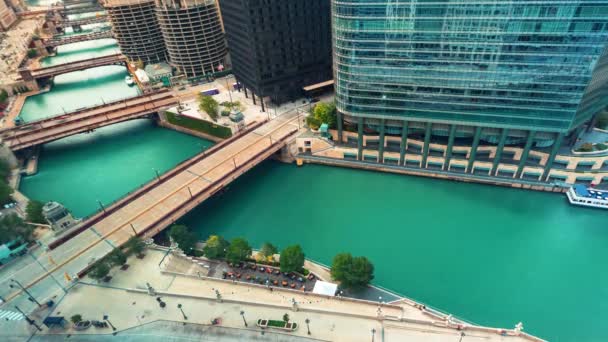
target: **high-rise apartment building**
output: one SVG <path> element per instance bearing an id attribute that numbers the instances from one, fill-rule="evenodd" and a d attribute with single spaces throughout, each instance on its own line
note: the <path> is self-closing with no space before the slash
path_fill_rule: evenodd
<path id="1" fill-rule="evenodd" d="M 532 162 L 528 157 L 531 149 L 540 149 L 548 153 L 541 179 L 546 179 L 559 148 L 608 104 L 608 0 L 573 0 L 567 1 L 440 0 L 428 1 L 356 0 L 346 1 L 332 0 L 334 52 L 334 71 L 340 140 L 345 128 L 351 128 L 358 133 L 359 160 L 365 134 L 375 134 L 382 140 L 388 135 L 401 136 L 404 142 L 411 136 L 425 142 L 420 149 L 409 149 L 402 143 L 400 162 L 403 166 L 405 153 L 422 156 L 416 160 L 420 168 L 428 168 L 427 158 L 434 153 L 442 158 L 439 167 L 448 170 L 452 158 L 467 158 L 467 164 L 463 172 L 471 172 L 476 159 L 486 159 L 492 166 L 484 173 L 495 176 L 499 162 L 514 155 L 504 156 L 505 145 L 519 146 L 522 152 L 515 161 L 514 177 L 519 177 L 524 167 Z M 456 156 L 453 150 L 456 145 L 469 146 L 466 156 Z M 493 146 L 492 158 L 479 152 L 482 145 Z M 380 140 L 380 162 L 386 144 Z M 435 143 L 443 148 L 429 149 Z"/>
<path id="2" fill-rule="evenodd" d="M 276 102 L 283 102 L 302 96 L 302 87 L 332 79 L 331 57 L 330 0 L 221 0 L 220 5 L 234 74 L 240 83 L 260 97 L 270 97 Z"/>
<path id="3" fill-rule="evenodd" d="M 218 67 L 224 64 L 227 51 L 218 8 L 215 0 L 156 0 L 156 11 L 163 38 L 168 51 L 170 63 L 188 78 L 201 77 L 219 71 Z"/>
<path id="4" fill-rule="evenodd" d="M 154 63 L 167 60 L 167 53 L 156 15 L 155 0 L 103 0 L 102 3 L 109 15 L 112 25 L 113 34 L 118 43 L 123 54 L 132 60 L 140 60 L 146 63 Z"/>

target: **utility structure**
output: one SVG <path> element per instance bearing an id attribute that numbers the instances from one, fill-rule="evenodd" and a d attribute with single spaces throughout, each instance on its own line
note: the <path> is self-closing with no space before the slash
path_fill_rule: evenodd
<path id="1" fill-rule="evenodd" d="M 220 71 L 218 67 L 224 64 L 227 51 L 218 8 L 215 0 L 155 0 L 157 17 L 169 58 L 169 63 L 188 78 L 197 78 Z"/>
<path id="2" fill-rule="evenodd" d="M 155 0 L 102 0 L 102 3 L 108 14 L 112 25 L 112 32 L 120 47 L 121 52 L 131 60 L 140 60 L 146 63 L 155 63 L 169 60 L 156 15 Z"/>

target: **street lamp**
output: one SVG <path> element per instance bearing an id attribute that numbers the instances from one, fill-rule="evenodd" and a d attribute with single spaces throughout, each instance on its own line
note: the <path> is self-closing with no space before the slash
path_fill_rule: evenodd
<path id="1" fill-rule="evenodd" d="M 28 295 L 28 300 L 34 302 L 40 307 L 42 306 L 40 302 L 38 302 L 28 290 L 24 287 L 22 285 L 20 282 L 14 279 L 10 279 L 10 283 L 11 282 L 15 283 L 18 287 Z M 15 286 L 11 284 L 9 284 L 10 289 L 11 288 L 15 288 Z"/>
<path id="2" fill-rule="evenodd" d="M 311 335 L 310 329 L 309 327 L 310 319 L 306 318 L 305 322 L 307 326 L 307 334 L 310 335 Z"/>
<path id="3" fill-rule="evenodd" d="M 245 327 L 248 327 L 248 325 L 245 318 L 245 313 L 242 309 L 240 312 L 241 317 L 242 316 Z"/>
<path id="4" fill-rule="evenodd" d="M 372 342 L 374 342 L 375 335 L 376 331 L 375 328 L 372 328 L 371 332 L 372 334 Z"/>
<path id="5" fill-rule="evenodd" d="M 464 331 L 463 333 L 462 331 L 460 337 L 459 342 L 461 342 L 463 338 L 465 335 Z"/>
<path id="6" fill-rule="evenodd" d="M 179 310 L 180 310 L 182 314 L 184 319 L 187 320 L 188 320 L 188 318 L 185 314 L 182 308 L 182 304 L 178 304 L 177 306 Z"/>
<path id="7" fill-rule="evenodd" d="M 100 200 L 97 200 L 98 203 L 103 212 L 106 213 L 106 212 L 105 208 Z"/>
<path id="8" fill-rule="evenodd" d="M 157 169 L 153 168 L 153 170 L 154 170 L 158 181 L 160 181 L 160 177 L 159 173 Z"/>
<path id="9" fill-rule="evenodd" d="M 32 325 L 36 327 L 38 331 L 42 331 L 42 329 L 36 324 L 35 320 L 32 319 L 27 316 L 19 307 L 15 305 L 15 307 L 24 317 L 28 323 L 28 324 Z"/>

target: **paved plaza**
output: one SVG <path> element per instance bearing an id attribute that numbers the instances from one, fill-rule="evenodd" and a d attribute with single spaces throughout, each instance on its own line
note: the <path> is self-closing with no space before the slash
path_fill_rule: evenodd
<path id="1" fill-rule="evenodd" d="M 109 283 L 99 283 L 87 277 L 70 289 L 66 295 L 59 297 L 57 306 L 41 315 L 31 315 L 40 324 L 45 315 L 62 316 L 68 320 L 72 315 L 79 314 L 86 320 L 102 320 L 105 315 L 116 329 L 114 337 L 112 328 L 91 328 L 81 331 L 74 331 L 68 323 L 67 329 L 43 327 L 41 332 L 37 332 L 32 341 L 60 341 L 71 335 L 70 340 L 81 341 L 102 341 L 119 338 L 123 341 L 285 341 L 299 341 L 307 339 L 323 341 L 371 341 L 373 332 L 374 341 L 459 341 L 462 336 L 464 342 L 479 341 L 534 341 L 520 336 L 501 336 L 494 330 L 487 330 L 467 328 L 462 332 L 453 327 L 446 327 L 445 321 L 432 317 L 419 308 L 406 303 L 395 305 L 384 304 L 381 308 L 374 302 L 348 300 L 277 288 L 272 291 L 265 287 L 167 272 L 171 263 L 183 261 L 183 257 L 172 255 L 165 257 L 166 251 L 148 249 L 144 259 L 129 258 L 130 267 L 125 271 L 115 268 L 111 271 L 112 279 Z M 24 320 L 0 322 L 5 341 L 21 341 L 35 331 Z M 256 326 L 256 321 L 261 318 L 281 320 L 285 313 L 299 326 L 294 332 L 282 332 L 270 329 L 262 329 Z M 211 326 L 211 320 L 218 318 L 222 321 L 219 326 Z M 157 292 L 152 296 L 148 292 L 148 284 Z M 158 297 L 167 304 L 164 308 L 160 308 Z M 310 336 L 305 322 L 309 320 Z M 217 300 L 217 290 L 221 295 L 221 300 Z"/>

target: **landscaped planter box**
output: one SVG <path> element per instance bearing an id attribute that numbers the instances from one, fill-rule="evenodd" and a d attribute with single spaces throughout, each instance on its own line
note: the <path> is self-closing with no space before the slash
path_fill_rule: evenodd
<path id="1" fill-rule="evenodd" d="M 295 331 L 298 327 L 297 323 L 293 322 L 286 322 L 282 320 L 276 320 L 258 319 L 257 324 L 259 327 L 264 328 L 271 328 L 283 330 L 288 331 Z"/>

